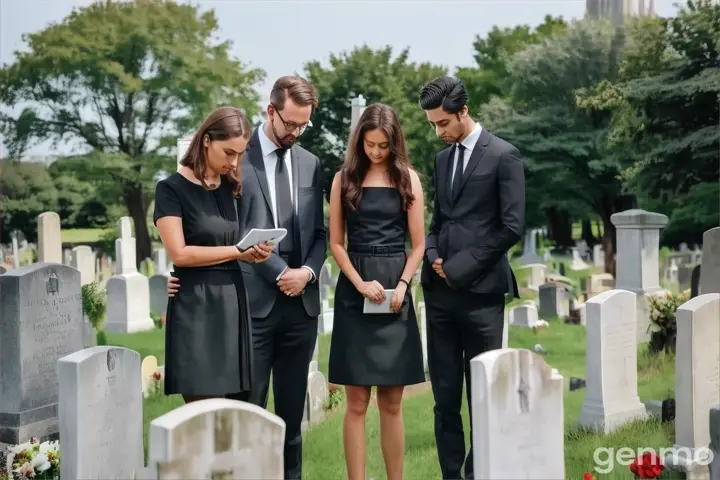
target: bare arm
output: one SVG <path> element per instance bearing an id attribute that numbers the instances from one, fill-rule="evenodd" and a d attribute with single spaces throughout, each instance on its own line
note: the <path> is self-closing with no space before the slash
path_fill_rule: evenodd
<path id="1" fill-rule="evenodd" d="M 336 173 L 332 183 L 330 197 L 330 213 L 329 217 L 330 235 L 330 247 L 331 253 L 338 266 L 355 287 L 357 288 L 362 284 L 363 280 L 357 271 L 353 266 L 345 247 L 345 227 L 341 199 L 341 184 L 340 173 Z"/>
<path id="2" fill-rule="evenodd" d="M 415 199 L 408 211 L 408 220 L 409 234 L 411 242 L 411 250 L 408 256 L 404 270 L 401 278 L 409 283 L 412 277 L 419 267 L 425 252 L 425 243 L 424 195 L 419 177 L 415 171 L 410 170 L 412 191 Z"/>
<path id="3" fill-rule="evenodd" d="M 229 261 L 242 259 L 245 255 L 241 254 L 235 246 L 217 246 L 213 247 L 195 246 L 186 246 L 183 233 L 181 217 L 166 216 L 157 219 L 156 225 L 163 243 L 164 247 L 168 253 L 174 265 L 180 267 L 193 267 L 210 266 L 220 264 Z"/>

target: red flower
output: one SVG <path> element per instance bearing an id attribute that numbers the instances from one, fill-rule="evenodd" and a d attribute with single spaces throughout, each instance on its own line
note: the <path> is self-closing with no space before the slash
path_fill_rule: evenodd
<path id="1" fill-rule="evenodd" d="M 583 476 L 583 480 L 593 480 L 593 476 L 591 472 L 585 472 Z"/>
<path id="2" fill-rule="evenodd" d="M 152 378 L 156 381 L 160 381 L 162 378 L 161 372 L 157 371 L 152 374 Z"/>
<path id="3" fill-rule="evenodd" d="M 663 472 L 664 468 L 662 464 L 662 459 L 653 453 L 647 452 L 640 457 L 635 458 L 630 466 L 630 470 L 637 478 L 644 479 L 652 479 L 658 477 Z"/>

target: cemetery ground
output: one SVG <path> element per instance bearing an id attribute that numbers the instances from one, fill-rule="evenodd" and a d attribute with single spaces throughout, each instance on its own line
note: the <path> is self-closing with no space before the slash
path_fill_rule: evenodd
<path id="1" fill-rule="evenodd" d="M 585 327 L 578 325 L 566 324 L 557 318 L 547 319 L 550 327 L 535 331 L 526 328 L 510 327 L 509 347 L 533 350 L 535 344 L 541 344 L 545 350 L 544 360 L 564 377 L 564 410 L 566 479 L 581 479 L 585 472 L 591 472 L 596 479 L 620 479 L 633 478 L 627 465 L 616 465 L 613 470 L 605 474 L 594 471 L 595 466 L 594 453 L 597 448 L 618 450 L 625 446 L 636 452 L 641 448 L 653 448 L 656 452 L 673 445 L 674 423 L 663 424 L 656 418 L 631 423 L 608 435 L 578 429 L 577 424 L 586 390 L 581 389 L 570 392 L 568 386 L 571 377 L 585 378 Z M 406 438 L 405 478 L 440 478 L 433 429 L 433 398 L 430 389 L 421 388 L 407 398 L 403 404 Z M 345 477 L 342 429 L 344 404 L 334 404 L 324 421 L 306 432 L 304 442 L 304 477 L 316 479 L 333 479 Z M 648 355 L 645 344 L 640 344 L 638 354 L 638 391 L 641 401 L 674 397 L 675 373 L 674 357 Z M 148 355 L 156 356 L 160 365 L 164 364 L 164 329 L 131 334 L 108 334 L 108 344 L 120 345 L 138 351 L 143 358 Z M 367 434 L 367 478 L 385 478 L 380 441 L 379 417 L 377 409 L 372 404 L 368 411 Z M 166 397 L 161 393 L 144 400 L 144 428 L 146 450 L 149 424 L 154 419 L 183 404 L 179 395 Z M 320 335 L 318 369 L 326 375 L 331 335 Z M 468 445 L 470 434 L 467 407 L 463 401 L 463 417 Z M 660 478 L 683 478 L 666 470 Z M 571 277 L 584 272 L 568 272 Z M 271 396 L 268 408 L 273 411 Z M 608 456 L 602 454 L 601 461 L 605 461 Z"/>

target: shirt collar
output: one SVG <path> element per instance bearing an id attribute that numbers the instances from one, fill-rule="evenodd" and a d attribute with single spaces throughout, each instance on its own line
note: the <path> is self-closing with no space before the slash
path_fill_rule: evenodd
<path id="1" fill-rule="evenodd" d="M 266 134 L 264 130 L 265 126 L 264 122 L 259 128 L 258 135 L 262 152 L 264 157 L 266 157 L 272 153 L 274 153 L 279 147 L 272 142 Z"/>
<path id="2" fill-rule="evenodd" d="M 482 131 L 482 127 L 479 123 L 475 123 L 475 127 L 469 135 L 461 142 L 463 146 L 465 146 L 467 150 L 473 150 L 475 145 L 479 138 Z"/>

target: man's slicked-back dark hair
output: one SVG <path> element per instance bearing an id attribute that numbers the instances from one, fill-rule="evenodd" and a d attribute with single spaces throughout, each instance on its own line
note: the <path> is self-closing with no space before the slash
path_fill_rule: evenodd
<path id="1" fill-rule="evenodd" d="M 459 79 L 448 76 L 442 76 L 433 80 L 424 86 L 420 93 L 419 103 L 423 110 L 429 110 L 441 107 L 448 113 L 458 113 L 468 101 L 468 95 L 463 83 Z"/>

